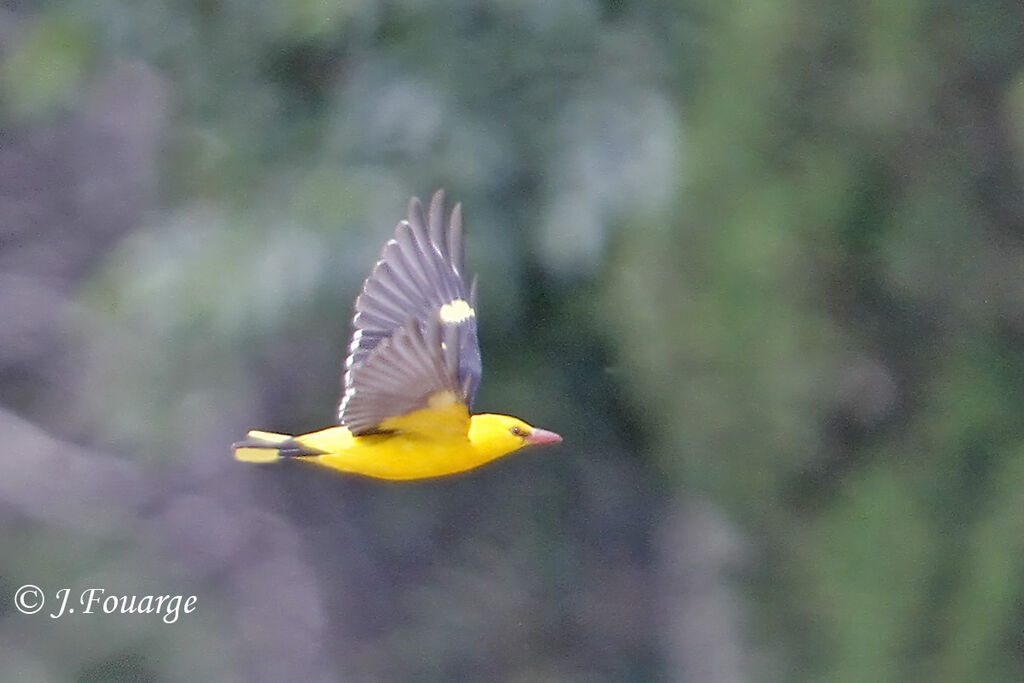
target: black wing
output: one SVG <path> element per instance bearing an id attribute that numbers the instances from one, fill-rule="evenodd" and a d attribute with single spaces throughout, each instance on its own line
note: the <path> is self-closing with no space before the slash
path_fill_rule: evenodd
<path id="1" fill-rule="evenodd" d="M 390 418 L 404 415 L 425 408 L 443 408 L 458 400 L 460 389 L 458 374 L 457 328 L 443 325 L 438 318 L 428 320 L 423 328 L 412 319 L 390 337 L 383 339 L 364 361 L 349 371 L 348 377 L 354 390 L 344 410 L 345 425 L 355 434 L 379 432 L 381 423 Z M 468 419 L 468 413 L 462 413 L 461 421 Z M 468 421 L 462 429 L 468 428 Z"/>
<path id="2" fill-rule="evenodd" d="M 398 224 L 394 238 L 388 242 L 356 302 L 355 328 L 345 369 L 344 388 L 338 418 L 355 434 L 372 433 L 383 420 L 427 406 L 430 396 L 437 391 L 452 391 L 458 401 L 469 407 L 479 382 L 481 367 L 475 316 L 476 281 L 468 288 L 463 272 L 464 253 L 461 208 L 456 205 L 447 224 L 444 220 L 443 191 L 435 193 L 427 215 L 418 199 L 411 200 L 407 219 Z M 449 368 L 452 375 L 441 377 L 433 371 L 417 369 L 415 363 L 424 363 L 427 352 L 431 355 L 429 366 Z"/>

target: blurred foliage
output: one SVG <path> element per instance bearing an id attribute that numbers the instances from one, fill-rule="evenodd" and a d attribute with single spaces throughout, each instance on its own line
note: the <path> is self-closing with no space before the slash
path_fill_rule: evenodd
<path id="1" fill-rule="evenodd" d="M 0 8 L 0 409 L 8 474 L 0 484 L 0 680 L 779 680 L 1020 681 L 1024 552 L 1024 285 L 1024 12 L 1014 2 L 866 4 L 669 1 L 279 2 L 56 1 Z M 380 484 L 295 467 L 247 468 L 230 461 L 226 446 L 250 427 L 301 433 L 331 424 L 354 295 L 409 198 L 440 187 L 466 208 L 471 268 L 481 273 L 481 335 L 486 372 L 476 410 L 510 412 L 567 436 L 559 450 L 521 454 L 465 477 L 413 485 Z M 24 583 L 123 593 L 196 593 L 199 609 L 172 626 L 144 616 L 22 616 L 10 597 Z"/>
<path id="2" fill-rule="evenodd" d="M 1024 75 L 1019 6 L 996 2 L 965 7 L 928 3 L 853 8 L 834 4 L 783 3 L 756 8 L 728 3 L 709 11 L 706 60 L 687 120 L 691 176 L 679 200 L 679 224 L 638 220 L 614 253 L 605 299 L 624 339 L 623 355 L 664 467 L 690 486 L 700 487 L 745 523 L 758 554 L 751 580 L 753 603 L 768 605 L 757 621 L 762 644 L 774 649 L 782 641 L 792 657 L 784 671 L 801 670 L 812 680 L 1017 680 L 1020 676 L 1022 487 L 1019 472 L 1023 317 L 1021 157 L 1010 132 L 1021 121 L 1010 100 Z M 649 292 L 674 292 L 671 302 Z"/>

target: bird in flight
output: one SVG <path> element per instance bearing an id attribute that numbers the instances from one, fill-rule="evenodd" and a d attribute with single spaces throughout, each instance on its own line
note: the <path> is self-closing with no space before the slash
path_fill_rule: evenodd
<path id="1" fill-rule="evenodd" d="M 537 428 L 509 415 L 469 413 L 482 371 L 476 324 L 476 279 L 466 286 L 461 206 L 457 204 L 446 221 L 443 190 L 436 192 L 426 213 L 417 197 L 410 201 L 407 219 L 400 222 L 355 301 L 354 332 L 345 363 L 343 391 L 338 411 L 339 426 L 299 436 L 251 430 L 245 439 L 233 445 L 234 458 L 240 461 L 261 463 L 293 458 L 344 472 L 391 480 L 405 480 L 437 477 L 470 470 L 528 445 L 560 442 L 561 437 L 553 432 Z"/>

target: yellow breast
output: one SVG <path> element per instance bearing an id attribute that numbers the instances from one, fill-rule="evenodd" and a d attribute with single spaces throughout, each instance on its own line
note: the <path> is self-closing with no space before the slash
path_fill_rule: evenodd
<path id="1" fill-rule="evenodd" d="M 336 470 L 384 479 L 397 480 L 436 477 L 471 469 L 485 463 L 489 458 L 473 447 L 468 438 L 437 440 L 406 434 L 385 434 L 354 437 L 342 426 L 299 437 L 303 444 L 326 452 L 321 455 L 305 457 L 303 461 L 310 461 Z"/>

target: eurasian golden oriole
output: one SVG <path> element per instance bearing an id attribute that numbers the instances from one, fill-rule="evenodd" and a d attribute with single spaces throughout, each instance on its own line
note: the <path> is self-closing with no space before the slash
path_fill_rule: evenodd
<path id="1" fill-rule="evenodd" d="M 506 415 L 469 413 L 482 371 L 476 324 L 476 278 L 468 288 L 464 273 L 464 250 L 461 205 L 456 205 L 446 223 L 443 192 L 435 193 L 427 213 L 417 198 L 410 200 L 407 219 L 400 222 L 355 301 L 354 332 L 345 364 L 343 393 L 338 411 L 340 425 L 297 437 L 255 430 L 233 445 L 236 460 L 263 463 L 292 458 L 351 473 L 392 480 L 429 478 L 470 470 L 523 447 L 561 441 L 561 436 Z"/>

